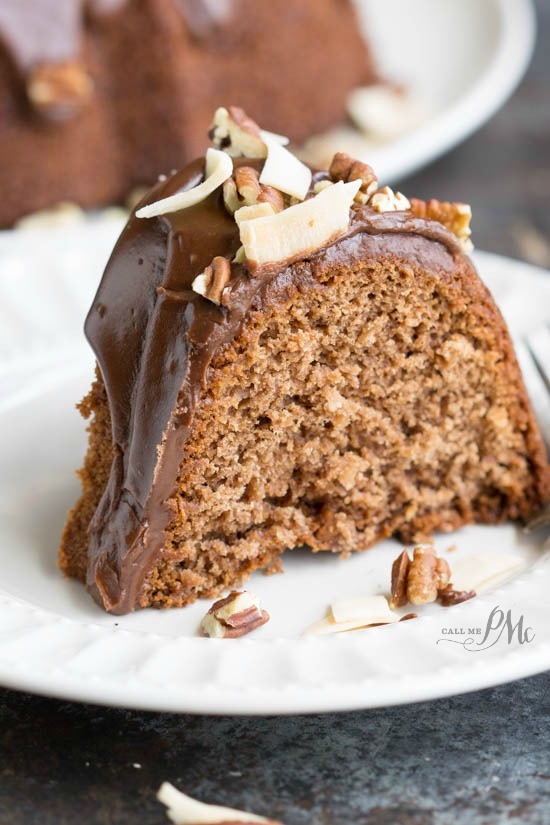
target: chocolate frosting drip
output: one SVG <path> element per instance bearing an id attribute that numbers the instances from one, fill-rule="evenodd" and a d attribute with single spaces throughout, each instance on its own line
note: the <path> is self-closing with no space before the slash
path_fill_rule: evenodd
<path id="1" fill-rule="evenodd" d="M 292 280 L 300 277 L 289 260 L 251 270 L 233 263 L 227 306 L 219 307 L 191 290 L 192 281 L 218 254 L 231 260 L 240 244 L 237 225 L 224 207 L 221 187 L 198 205 L 160 218 L 140 219 L 132 216 L 116 245 L 86 322 L 86 333 L 96 355 L 106 387 L 112 419 L 114 454 L 109 482 L 91 524 L 87 587 L 97 601 L 113 613 L 126 613 L 136 608 L 145 577 L 160 557 L 168 537 L 165 532 L 171 520 L 176 479 L 210 362 L 219 348 L 235 337 L 251 305 L 274 279 Z M 408 258 L 411 234 L 433 240 L 433 269 L 449 267 L 449 257 L 460 254 L 456 238 L 440 224 L 415 218 L 410 212 L 377 213 L 365 207 L 353 211 L 348 231 L 307 258 L 314 264 L 337 266 L 362 253 L 361 240 L 366 235 L 379 237 L 372 258 L 385 254 Z M 204 177 L 203 159 L 156 186 L 143 202 L 151 202 L 197 185 Z M 258 166 L 259 162 L 235 161 Z"/>

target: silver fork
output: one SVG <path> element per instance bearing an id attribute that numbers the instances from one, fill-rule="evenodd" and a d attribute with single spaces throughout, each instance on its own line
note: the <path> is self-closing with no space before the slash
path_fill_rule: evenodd
<path id="1" fill-rule="evenodd" d="M 542 433 L 547 449 L 550 450 L 550 322 L 540 326 L 532 333 L 526 336 L 520 341 L 515 341 L 516 351 L 530 399 Z M 529 521 L 524 528 L 528 532 L 550 524 L 550 502 L 542 512 Z"/>

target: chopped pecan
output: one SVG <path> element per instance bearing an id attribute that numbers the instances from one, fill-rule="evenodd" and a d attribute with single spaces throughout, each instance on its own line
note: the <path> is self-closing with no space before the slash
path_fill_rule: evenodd
<path id="1" fill-rule="evenodd" d="M 284 196 L 280 191 L 271 186 L 260 184 L 259 179 L 259 173 L 251 166 L 241 166 L 236 169 L 232 178 L 227 179 L 223 185 L 224 204 L 229 212 L 233 214 L 243 206 L 250 206 L 260 203 L 269 203 L 273 208 L 274 213 L 284 210 Z"/>
<path id="2" fill-rule="evenodd" d="M 375 210 L 379 212 L 402 211 L 410 209 L 410 201 L 400 192 L 394 193 L 390 186 L 385 186 L 371 197 L 370 203 Z"/>
<path id="3" fill-rule="evenodd" d="M 391 596 L 390 604 L 392 608 L 401 607 L 409 603 L 416 605 L 426 604 L 437 600 L 439 594 L 449 585 L 451 574 L 450 568 L 446 560 L 438 557 L 434 547 L 430 545 L 419 545 L 414 548 L 412 561 L 405 550 L 395 559 L 392 567 Z"/>
<path id="4" fill-rule="evenodd" d="M 235 170 L 234 175 L 237 191 L 239 196 L 242 201 L 242 205 L 252 205 L 256 203 L 261 192 L 259 180 L 259 173 L 253 168 L 249 166 L 241 166 Z"/>
<path id="5" fill-rule="evenodd" d="M 407 605 L 407 579 L 410 566 L 410 559 L 405 549 L 395 560 L 392 565 L 391 584 L 391 594 L 390 607 L 393 609 Z"/>
<path id="6" fill-rule="evenodd" d="M 456 235 L 464 252 L 469 253 L 473 248 L 470 238 L 471 234 L 470 223 L 472 214 L 470 205 L 458 202 L 441 202 L 435 199 L 427 201 L 412 198 L 409 206 L 416 217 L 439 222 Z"/>
<path id="7" fill-rule="evenodd" d="M 205 268 L 204 272 L 197 276 L 192 283 L 192 289 L 209 300 L 218 305 L 222 302 L 223 291 L 229 282 L 231 275 L 231 264 L 225 257 L 219 256 L 215 256 L 210 265 Z"/>
<path id="8" fill-rule="evenodd" d="M 476 591 L 457 591 L 453 588 L 452 584 L 448 584 L 447 586 L 439 591 L 437 600 L 442 606 L 447 607 L 462 603 L 476 596 Z"/>
<path id="9" fill-rule="evenodd" d="M 275 212 L 281 212 L 285 207 L 283 193 L 274 187 L 262 184 L 260 185 L 261 190 L 258 199 L 258 203 L 269 203 L 273 208 Z"/>
<path id="10" fill-rule="evenodd" d="M 420 545 L 414 548 L 413 558 L 407 578 L 407 596 L 410 603 L 416 605 L 424 604 L 436 601 L 439 590 L 447 586 L 450 579 L 450 569 L 447 561 L 438 557 L 433 547 Z"/>
<path id="11" fill-rule="evenodd" d="M 240 107 L 232 106 L 228 106 L 228 112 L 231 119 L 241 130 L 248 133 L 248 134 L 260 136 L 261 132 L 259 125 Z"/>
<path id="12" fill-rule="evenodd" d="M 231 106 L 227 109 L 223 107 L 217 109 L 209 132 L 209 136 L 215 148 L 224 151 L 232 157 L 265 158 L 267 154 L 267 147 L 262 137 L 260 127 L 243 110 L 238 107 Z"/>
<path id="13" fill-rule="evenodd" d="M 233 590 L 228 596 L 214 603 L 202 621 L 201 628 L 207 636 L 219 638 L 235 638 L 245 635 L 269 621 L 269 614 L 260 608 L 259 601 L 248 591 L 239 592 Z"/>
<path id="14" fill-rule="evenodd" d="M 361 186 L 355 197 L 355 201 L 362 204 L 367 203 L 371 196 L 377 191 L 378 185 L 378 180 L 374 171 L 369 165 L 354 159 L 346 153 L 337 152 L 334 156 L 329 168 L 329 175 L 334 182 L 339 181 L 348 182 L 354 180 L 361 180 Z"/>
<path id="15" fill-rule="evenodd" d="M 413 612 L 406 614 L 399 619 L 400 622 L 409 620 L 417 618 L 417 614 Z"/>
<path id="16" fill-rule="evenodd" d="M 92 80 L 81 61 L 74 60 L 55 63 L 45 63 L 37 65 L 30 73 L 27 83 L 27 97 L 36 110 L 54 119 L 62 120 L 71 116 L 83 107 L 92 95 L 93 87 Z"/>

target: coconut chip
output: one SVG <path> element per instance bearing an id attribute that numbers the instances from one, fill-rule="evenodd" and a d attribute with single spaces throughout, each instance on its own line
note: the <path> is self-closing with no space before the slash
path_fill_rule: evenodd
<path id="1" fill-rule="evenodd" d="M 191 189 L 179 192 L 173 195 L 147 205 L 139 209 L 136 213 L 137 218 L 149 218 L 175 212 L 195 205 L 201 202 L 225 182 L 233 173 L 233 163 L 231 157 L 225 152 L 209 147 L 206 153 L 205 180 Z"/>

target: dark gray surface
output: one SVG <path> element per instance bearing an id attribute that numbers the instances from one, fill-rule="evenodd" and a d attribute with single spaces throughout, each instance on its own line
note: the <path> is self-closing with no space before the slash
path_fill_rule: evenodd
<path id="1" fill-rule="evenodd" d="M 473 695 L 393 709 L 310 717 L 249 719 L 195 717 L 131 712 L 74 704 L 4 692 L 0 699 L 0 726 L 3 732 L 0 756 L 0 823 L 70 825 L 77 823 L 163 825 L 165 815 L 153 796 L 164 779 L 206 801 L 235 806 L 282 819 L 287 825 L 491 825 L 502 823 L 546 825 L 550 822 L 550 673 Z"/>
<path id="2" fill-rule="evenodd" d="M 272 719 L 221 719 L 132 712 L 66 703 L 0 690 L 0 825 L 96 825 L 156 825 L 167 821 L 153 794 L 163 779 L 200 798 L 279 817 L 288 825 L 497 825 L 503 823 L 550 824 L 550 673 L 486 692 L 408 707 L 338 715 Z M 550 266 L 550 87 L 550 2 L 539 0 L 540 28 L 536 58 L 522 86 L 505 108 L 480 132 L 456 150 L 403 184 L 404 191 L 418 196 L 465 200 L 473 205 L 475 244 L 481 248 Z"/>

